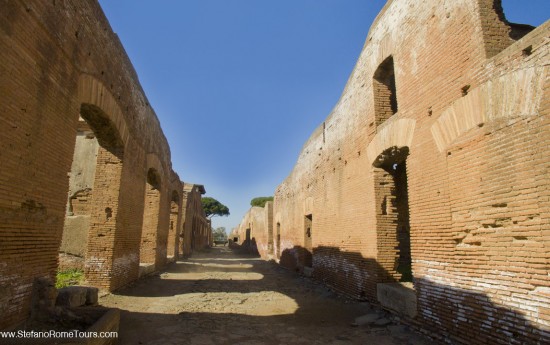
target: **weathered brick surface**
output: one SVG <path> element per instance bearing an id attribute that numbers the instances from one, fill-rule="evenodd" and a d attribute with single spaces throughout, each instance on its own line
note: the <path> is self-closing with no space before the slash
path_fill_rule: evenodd
<path id="1" fill-rule="evenodd" d="M 229 236 L 230 239 L 238 238 L 237 244 L 253 253 L 258 253 L 263 259 L 271 259 L 274 255 L 274 241 L 275 241 L 273 229 L 273 202 L 268 201 L 263 208 L 255 206 L 250 208 L 243 218 L 238 226 L 234 228 Z"/>
<path id="2" fill-rule="evenodd" d="M 202 207 L 201 197 L 205 192 L 204 186 L 195 184 L 185 183 L 183 187 L 182 210 L 182 228 L 183 234 L 181 247 L 178 249 L 181 255 L 187 256 L 191 253 L 193 249 L 202 249 L 211 245 L 212 238 L 210 221 L 206 217 L 205 213 Z"/>
<path id="3" fill-rule="evenodd" d="M 157 240 L 159 233 L 159 214 L 161 194 L 159 189 L 148 183 L 146 187 L 145 200 L 145 209 L 143 217 L 143 225 L 141 241 L 140 263 L 154 264 L 156 260 L 156 253 L 158 244 Z"/>
<path id="4" fill-rule="evenodd" d="M 179 246 L 180 240 L 180 236 L 183 232 L 182 225 L 182 217 L 179 216 L 182 210 L 181 206 L 180 197 L 178 192 L 174 191 L 171 198 L 170 205 L 170 218 L 167 247 L 167 258 L 170 260 L 176 260 L 179 256 L 177 249 Z"/>
<path id="5" fill-rule="evenodd" d="M 24 321 L 29 315 L 33 282 L 38 277 L 54 278 L 58 265 L 59 250 L 82 256 L 82 262 L 66 261 L 64 268 L 76 264 L 84 267 L 86 278 L 91 285 L 113 291 L 137 279 L 139 273 L 140 247 L 143 229 L 154 218 L 157 222 L 155 250 L 151 255 L 157 268 L 166 263 L 171 210 L 171 195 L 182 193 L 183 185 L 171 167 L 170 150 L 155 114 L 149 104 L 127 55 L 96 1 L 35 1 L 27 2 L 0 0 L 0 159 L 2 163 L 0 171 L 0 329 L 12 327 Z M 157 212 L 145 218 L 147 174 L 152 169 L 157 171 L 160 182 Z M 95 162 L 75 165 L 75 156 L 84 157 L 93 155 L 79 143 L 83 127 L 89 126 L 97 141 Z M 81 239 L 82 248 L 60 247 L 65 223 L 65 231 L 78 226 L 82 231 L 72 243 Z M 87 217 L 77 226 L 68 219 L 75 216 Z M 73 178 L 85 170 L 92 173 L 78 182 Z M 176 227 L 182 224 L 179 215 Z M 86 164 L 96 168 L 86 170 Z"/>
<path id="6" fill-rule="evenodd" d="M 549 218 L 549 163 L 546 146 L 550 140 L 549 120 L 550 102 L 550 21 L 531 31 L 504 21 L 499 1 L 485 0 L 430 1 L 394 0 L 388 2 L 372 26 L 357 64 L 339 101 L 332 112 L 307 141 L 291 174 L 276 190 L 273 210 L 274 252 L 281 264 L 292 269 L 303 269 L 308 243 L 306 217 L 312 215 L 313 276 L 344 293 L 377 302 L 377 284 L 401 280 L 403 275 L 399 268 L 410 256 L 418 313 L 412 321 L 457 343 L 474 344 L 499 343 L 525 344 L 550 341 Z M 377 164 L 386 159 L 398 164 L 401 160 L 388 153 L 396 149 L 409 151 L 405 158 L 408 201 L 403 199 L 402 183 Z M 263 233 L 252 232 L 259 250 L 269 245 L 266 228 Z M 253 215 L 251 209 L 237 231 L 241 241 Z M 410 245 L 403 245 L 407 238 L 405 214 L 409 217 Z M 398 212 L 404 202 L 407 212 Z M 396 87 L 391 79 L 392 66 Z"/>

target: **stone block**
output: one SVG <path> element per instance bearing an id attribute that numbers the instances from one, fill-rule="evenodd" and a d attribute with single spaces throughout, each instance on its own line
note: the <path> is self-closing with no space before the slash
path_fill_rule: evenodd
<path id="1" fill-rule="evenodd" d="M 86 305 L 97 305 L 98 303 L 98 295 L 99 289 L 94 287 L 86 287 L 87 290 L 86 295 Z"/>
<path id="2" fill-rule="evenodd" d="M 88 288 L 80 286 L 71 286 L 63 288 L 58 290 L 58 296 L 56 301 L 56 305 L 70 308 L 79 307 L 85 305 L 87 300 Z"/>
<path id="3" fill-rule="evenodd" d="M 150 264 L 146 263 L 140 263 L 139 270 L 139 277 L 143 277 L 151 274 L 155 272 L 155 264 L 153 263 Z"/>
<path id="4" fill-rule="evenodd" d="M 380 304 L 384 307 L 392 310 L 403 316 L 414 318 L 417 313 L 417 302 L 416 293 L 412 287 L 412 283 L 381 283 L 377 285 L 377 298 Z"/>

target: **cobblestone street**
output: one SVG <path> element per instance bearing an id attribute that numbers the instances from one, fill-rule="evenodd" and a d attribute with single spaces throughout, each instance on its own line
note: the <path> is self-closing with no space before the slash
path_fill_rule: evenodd
<path id="1" fill-rule="evenodd" d="M 122 309 L 119 339 L 121 344 L 358 344 L 388 345 L 409 344 L 419 345 L 432 343 L 430 340 L 401 325 L 389 314 L 371 307 L 368 303 L 349 300 L 338 296 L 324 287 L 272 263 L 248 256 L 238 255 L 226 247 L 215 247 L 205 252 L 196 252 L 191 259 L 174 263 L 163 273 L 143 279 L 131 287 L 101 299 L 101 304 Z"/>

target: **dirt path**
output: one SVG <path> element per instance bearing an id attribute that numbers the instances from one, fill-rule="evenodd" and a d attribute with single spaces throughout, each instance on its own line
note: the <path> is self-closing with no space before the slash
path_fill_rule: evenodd
<path id="1" fill-rule="evenodd" d="M 371 308 L 368 303 L 360 303 L 339 297 L 322 286 L 279 267 L 272 263 L 249 257 L 236 255 L 226 247 L 215 247 L 208 251 L 194 254 L 191 259 L 174 263 L 164 273 L 144 279 L 128 289 L 103 297 L 99 302 L 105 306 L 121 308 L 122 312 L 119 339 L 121 344 L 322 344 L 423 345 L 433 343 L 394 321 L 384 312 Z"/>

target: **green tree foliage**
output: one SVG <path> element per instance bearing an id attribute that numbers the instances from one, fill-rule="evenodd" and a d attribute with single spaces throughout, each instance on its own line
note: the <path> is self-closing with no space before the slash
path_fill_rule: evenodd
<path id="1" fill-rule="evenodd" d="M 270 197 L 257 197 L 251 200 L 250 204 L 251 206 L 255 206 L 262 207 L 263 208 L 268 201 L 273 201 L 274 197 L 272 196 L 268 196 Z"/>
<path id="2" fill-rule="evenodd" d="M 226 216 L 230 215 L 228 207 L 224 205 L 215 199 L 210 197 L 205 197 L 203 198 L 202 199 L 202 205 L 204 210 L 207 217 L 207 218 L 211 218 L 214 216 Z"/>
<path id="3" fill-rule="evenodd" d="M 217 228 L 212 230 L 213 234 L 213 237 L 214 241 L 226 241 L 227 239 L 226 228 L 224 227 L 219 227 Z"/>

